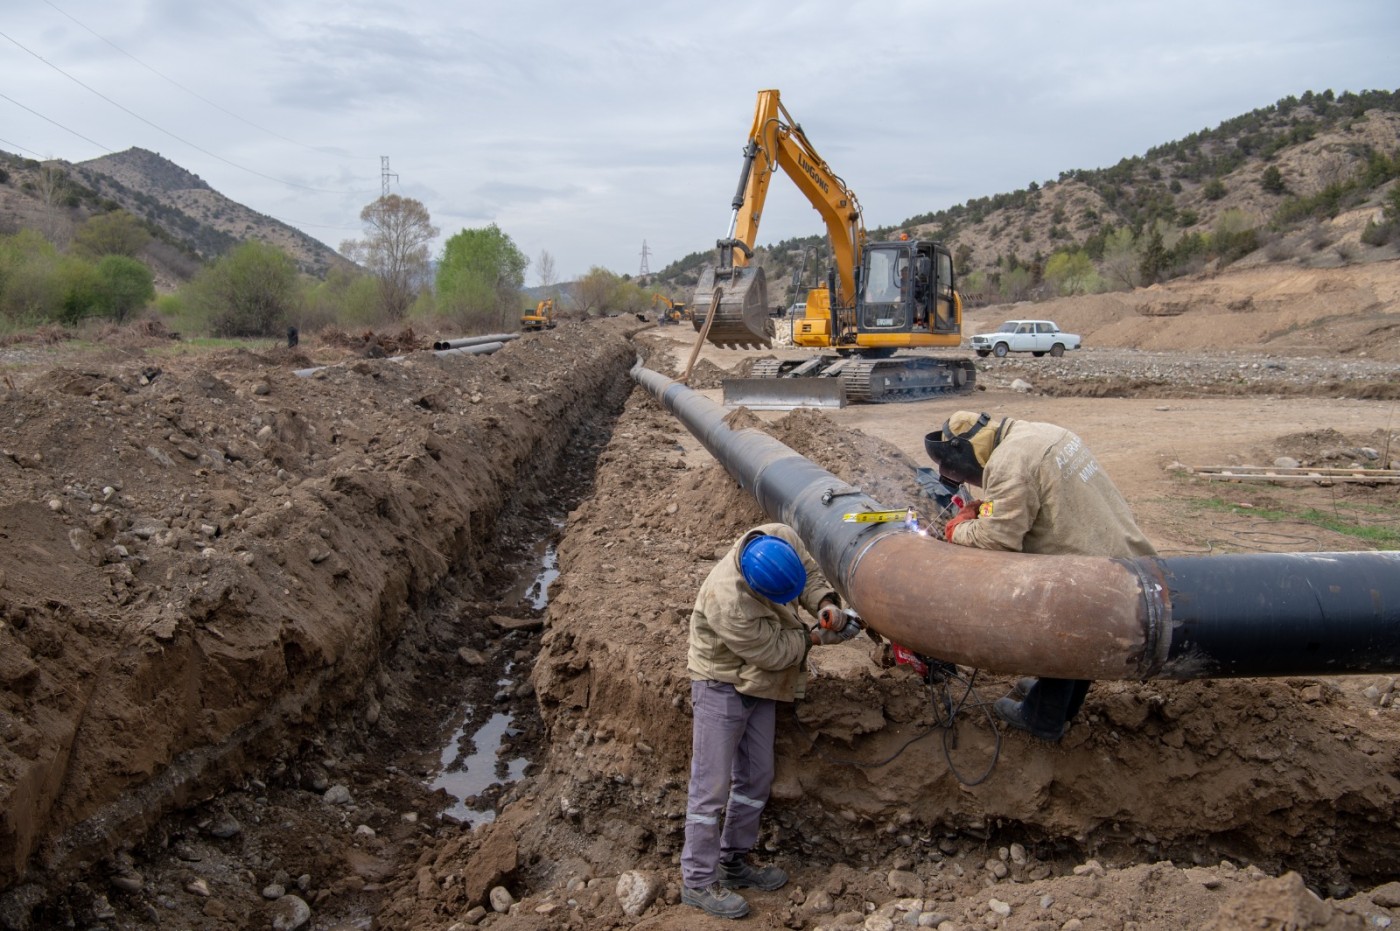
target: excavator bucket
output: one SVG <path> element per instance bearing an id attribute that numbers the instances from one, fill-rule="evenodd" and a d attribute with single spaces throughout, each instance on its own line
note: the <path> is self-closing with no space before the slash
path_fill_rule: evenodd
<path id="1" fill-rule="evenodd" d="M 763 269 L 757 266 L 734 267 L 723 269 L 706 266 L 698 281 L 692 305 L 694 309 L 693 324 L 697 332 L 705 332 L 707 341 L 714 345 L 726 348 L 770 348 L 772 344 L 771 319 L 767 305 L 766 284 Z M 709 321 L 712 309 L 714 319 Z M 715 303 L 716 293 L 720 299 Z"/>

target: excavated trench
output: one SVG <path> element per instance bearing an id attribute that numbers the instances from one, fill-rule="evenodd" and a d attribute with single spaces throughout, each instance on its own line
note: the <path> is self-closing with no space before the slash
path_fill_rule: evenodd
<path id="1" fill-rule="evenodd" d="M 710 566 L 740 532 L 768 517 L 627 374 L 634 352 L 621 325 L 606 333 L 562 327 L 464 367 L 331 369 L 318 382 L 342 404 L 409 421 L 401 435 L 363 421 L 347 459 L 301 454 L 320 471 L 272 500 L 318 511 L 258 538 L 278 579 L 298 579 L 336 636 L 293 623 L 268 640 L 285 671 L 217 742 L 194 742 L 154 779 L 121 779 L 95 815 L 53 829 L 0 897 L 0 927 L 614 928 L 688 929 L 702 925 L 677 888 L 691 738 L 685 651 L 690 600 Z M 983 708 L 1010 684 L 962 669 L 963 680 L 933 690 L 876 643 L 862 639 L 814 653 L 808 696 L 779 721 L 779 771 L 758 852 L 794 874 L 781 893 L 750 893 L 762 928 L 892 927 L 896 921 L 951 928 L 1236 927 L 1288 905 L 1299 928 L 1385 927 L 1400 900 L 1385 884 L 1400 880 L 1400 725 L 1390 703 L 1363 692 L 1374 678 L 1099 683 L 1066 740 L 1056 748 L 997 730 Z M 881 501 L 910 500 L 913 464 L 885 443 L 801 410 L 763 429 Z M 183 604 L 196 630 L 144 636 L 169 653 L 186 637 L 224 642 L 251 613 L 233 583 L 212 610 L 208 593 Z M 223 373 L 233 391 L 267 380 L 275 398 L 292 384 L 258 364 L 248 378 Z M 116 793 L 147 787 L 142 818 L 124 808 Z M 353 583 L 356 610 L 336 624 Z"/>

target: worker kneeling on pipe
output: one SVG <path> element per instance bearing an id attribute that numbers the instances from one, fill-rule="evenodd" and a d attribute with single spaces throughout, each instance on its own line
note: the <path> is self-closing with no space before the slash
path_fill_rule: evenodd
<path id="1" fill-rule="evenodd" d="M 770 892 L 787 884 L 787 874 L 777 866 L 753 867 L 746 856 L 758 839 L 760 817 L 773 782 L 776 704 L 801 697 L 805 689 L 807 651 L 813 646 L 841 643 L 860 632 L 860 623 L 840 608 L 840 599 L 792 527 L 772 522 L 745 533 L 713 568 L 699 589 L 690 620 L 688 664 L 692 685 L 693 747 L 682 860 L 682 901 L 719 917 L 740 918 L 750 910 L 745 899 L 731 889 L 751 887 Z M 799 604 L 821 622 L 809 628 L 798 617 Z"/>
<path id="2" fill-rule="evenodd" d="M 1156 556 L 1155 550 L 1138 527 L 1128 504 L 1081 438 L 1064 428 L 1051 424 L 1001 418 L 994 422 L 988 414 L 959 411 L 950 416 L 941 429 L 925 435 L 925 448 L 945 485 L 972 484 L 981 489 L 981 498 L 967 503 L 943 528 L 947 542 L 979 548 L 1040 554 L 1110 557 Z M 995 711 L 1007 723 L 1045 741 L 1059 741 L 1082 706 L 1091 682 L 1083 680 L 1020 679 L 1015 690 L 995 703 Z"/>

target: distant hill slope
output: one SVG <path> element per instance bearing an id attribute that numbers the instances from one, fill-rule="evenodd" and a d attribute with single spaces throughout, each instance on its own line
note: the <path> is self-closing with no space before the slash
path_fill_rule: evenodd
<path id="1" fill-rule="evenodd" d="M 1327 91 L 1288 98 L 1102 169 L 1062 171 L 1058 179 L 1029 184 L 1026 189 L 974 199 L 936 212 L 916 213 L 894 225 L 869 227 L 869 235 L 878 242 L 907 231 L 912 237 L 942 240 L 951 247 L 963 286 L 992 281 L 1012 268 L 1041 268 L 1056 251 L 1084 249 L 1096 263 L 1100 261 L 1110 231 L 1161 228 L 1168 239 L 1213 233 L 1223 221 L 1257 230 L 1258 248 L 1238 259 L 1242 265 L 1287 262 L 1317 267 L 1390 260 L 1398 255 L 1395 242 L 1375 248 L 1360 239 L 1368 221 L 1378 219 L 1385 190 L 1397 181 L 1349 185 L 1381 160 L 1400 161 L 1400 90 L 1337 94 Z M 771 304 L 786 305 L 792 273 L 810 248 L 821 258 L 808 264 L 804 281 L 810 285 L 827 265 L 824 231 L 815 227 L 812 235 L 760 246 L 756 251 L 766 270 Z M 691 254 L 659 271 L 654 281 L 682 289 L 693 285 L 702 265 L 715 261 L 713 248 Z M 860 179 L 849 179 L 859 194 Z"/>
<path id="2" fill-rule="evenodd" d="M 198 177 L 159 155 L 138 147 L 72 165 L 72 172 L 101 197 L 113 200 L 135 215 L 149 220 L 192 247 L 203 259 L 218 257 L 241 242 L 254 239 L 277 246 L 292 257 L 302 271 L 321 278 L 333 266 L 347 261 L 327 245 L 282 222 L 255 211 L 220 194 Z"/>
<path id="3" fill-rule="evenodd" d="M 125 151 L 76 164 L 58 160 L 40 162 L 0 151 L 0 234 L 27 228 L 42 229 L 47 237 L 61 245 L 88 216 L 119 207 L 150 224 L 162 238 L 143 257 L 156 267 L 157 281 L 170 288 L 194 274 L 199 260 L 212 261 L 244 241 L 256 240 L 272 244 L 286 252 L 303 272 L 322 278 L 330 268 L 349 262 L 328 246 L 294 228 L 225 197 L 195 175 L 156 153 L 133 147 Z"/>

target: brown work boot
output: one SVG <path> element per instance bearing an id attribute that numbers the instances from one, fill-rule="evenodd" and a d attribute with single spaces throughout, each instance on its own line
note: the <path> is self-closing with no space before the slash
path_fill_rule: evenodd
<path id="1" fill-rule="evenodd" d="M 735 858 L 731 860 L 722 860 L 720 864 L 720 883 L 727 888 L 743 888 L 750 887 L 765 891 L 774 891 L 785 885 L 789 876 L 781 868 L 771 865 L 760 868 L 756 868 L 749 864 L 745 858 Z"/>
<path id="2" fill-rule="evenodd" d="M 746 900 L 740 895 L 727 889 L 718 881 L 706 887 L 698 889 L 683 887 L 681 895 L 681 903 L 699 908 L 711 915 L 722 918 L 731 919 L 741 918 L 748 914 L 749 906 Z"/>

